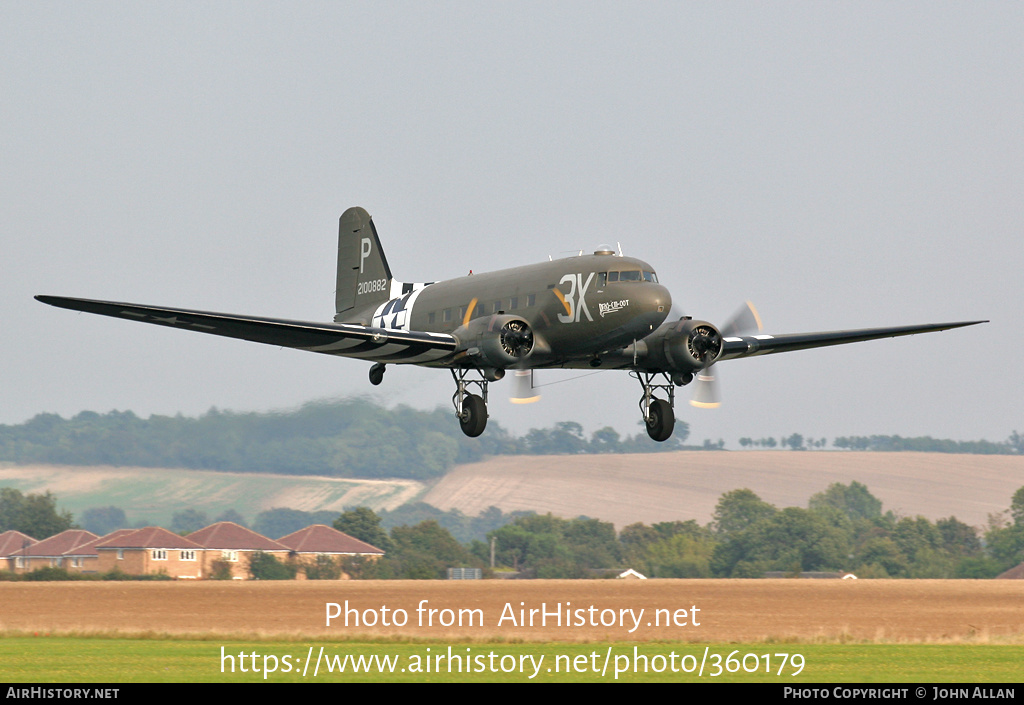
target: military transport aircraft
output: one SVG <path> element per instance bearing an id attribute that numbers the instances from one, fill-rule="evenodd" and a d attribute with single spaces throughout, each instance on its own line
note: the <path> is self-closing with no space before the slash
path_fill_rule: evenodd
<path id="1" fill-rule="evenodd" d="M 373 361 L 369 374 L 371 384 L 381 384 L 387 364 L 410 364 L 450 369 L 456 388 L 452 401 L 463 432 L 472 438 L 481 434 L 486 426 L 488 383 L 502 379 L 508 370 L 526 379 L 537 368 L 624 369 L 638 380 L 643 390 L 639 405 L 650 438 L 665 442 L 673 432 L 675 388 L 697 380 L 696 406 L 717 406 L 711 366 L 725 360 L 956 328 L 986 322 L 975 321 L 783 335 L 762 335 L 756 312 L 749 306 L 721 328 L 686 316 L 670 315 L 673 300 L 650 265 L 602 246 L 594 253 L 438 282 L 405 283 L 394 280 L 369 213 L 355 206 L 340 216 L 335 323 L 306 322 L 42 295 L 37 300 L 59 307 L 297 349 Z M 518 401 L 530 400 L 531 391 L 520 393 Z"/>

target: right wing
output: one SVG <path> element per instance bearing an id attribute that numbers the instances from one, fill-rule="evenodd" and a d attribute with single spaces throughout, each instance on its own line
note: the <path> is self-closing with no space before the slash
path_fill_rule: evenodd
<path id="1" fill-rule="evenodd" d="M 764 335 L 724 336 L 722 352 L 717 361 L 836 345 L 893 337 L 940 331 L 980 324 L 988 321 L 959 322 L 839 331 L 775 335 Z"/>
<path id="2" fill-rule="evenodd" d="M 218 313 L 65 297 L 38 295 L 35 299 L 50 305 L 63 308 L 272 345 L 378 362 L 422 364 L 441 360 L 454 354 L 458 345 L 457 339 L 449 334 L 379 329 L 350 324 L 305 322 Z"/>

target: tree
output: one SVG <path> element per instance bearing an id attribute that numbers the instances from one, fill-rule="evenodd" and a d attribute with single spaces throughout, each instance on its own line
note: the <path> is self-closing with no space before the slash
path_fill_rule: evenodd
<path id="1" fill-rule="evenodd" d="M 699 538 L 688 534 L 680 533 L 654 542 L 646 547 L 642 555 L 642 569 L 649 577 L 662 578 L 707 578 L 712 576 L 710 566 L 715 544 L 710 537 Z"/>
<path id="2" fill-rule="evenodd" d="M 922 516 L 911 518 L 907 517 L 899 520 L 892 533 L 892 538 L 911 563 L 917 561 L 918 553 L 925 549 L 936 549 L 941 547 L 942 539 L 938 529 L 926 518 Z"/>
<path id="3" fill-rule="evenodd" d="M 81 517 L 81 527 L 98 535 L 103 536 L 113 531 L 129 526 L 124 510 L 114 506 L 96 507 L 85 510 Z"/>
<path id="4" fill-rule="evenodd" d="M 761 577 L 749 574 L 754 570 L 811 571 L 840 569 L 847 564 L 850 547 L 849 537 L 841 530 L 829 524 L 825 518 L 808 510 L 792 507 L 774 513 L 769 517 L 751 525 L 745 530 L 727 537 L 725 541 L 716 546 L 711 563 L 714 574 L 726 577 Z"/>
<path id="5" fill-rule="evenodd" d="M 381 526 L 381 518 L 368 507 L 359 507 L 344 512 L 332 523 L 335 529 L 387 552 L 392 548 L 392 542 L 388 535 Z"/>
<path id="6" fill-rule="evenodd" d="M 251 578 L 257 580 L 290 580 L 295 578 L 296 570 L 293 566 L 284 564 L 272 554 L 258 551 L 249 556 L 249 573 Z"/>
<path id="7" fill-rule="evenodd" d="M 328 524 L 336 518 L 335 512 L 323 510 L 314 512 L 308 512 L 287 508 L 275 508 L 257 514 L 252 529 L 258 533 L 276 539 L 315 524 Z"/>
<path id="8" fill-rule="evenodd" d="M 825 490 L 812 496 L 809 501 L 809 509 L 814 510 L 830 507 L 838 510 L 851 519 L 874 519 L 881 516 L 882 502 L 873 496 L 864 484 L 854 481 L 849 486 L 838 483 L 834 483 Z"/>
<path id="9" fill-rule="evenodd" d="M 41 540 L 75 527 L 71 513 L 57 510 L 55 496 L 50 493 L 23 495 L 19 490 L 11 488 L 0 488 L 0 532 L 15 530 L 37 539 Z"/>
<path id="10" fill-rule="evenodd" d="M 865 577 L 869 574 L 873 577 L 889 577 L 893 578 L 906 577 L 908 570 L 908 560 L 893 540 L 887 537 L 875 537 L 864 542 L 854 559 L 854 564 L 858 566 L 855 572 L 861 577 Z M 876 568 L 881 570 L 865 570 L 865 568 Z"/>
<path id="11" fill-rule="evenodd" d="M 793 450 L 805 450 L 804 443 L 804 439 L 802 435 L 797 433 L 795 433 L 788 437 L 781 440 L 783 444 Z"/>
<path id="12" fill-rule="evenodd" d="M 482 563 L 471 555 L 468 550 L 456 541 L 449 532 L 433 520 L 426 520 L 414 526 L 395 527 L 391 533 L 392 550 L 376 563 L 371 570 L 363 571 L 370 577 L 413 579 L 444 579 L 448 567 L 483 567 Z"/>
<path id="13" fill-rule="evenodd" d="M 935 523 L 940 535 L 943 549 L 951 554 L 959 556 L 979 556 L 982 552 L 982 547 L 976 529 L 962 522 L 953 517 L 940 519 Z"/>
<path id="14" fill-rule="evenodd" d="M 745 488 L 724 493 L 720 498 L 713 514 L 712 528 L 718 535 L 729 535 L 742 532 L 759 521 L 771 517 L 776 511 L 774 506 L 761 500 L 753 491 Z"/>
<path id="15" fill-rule="evenodd" d="M 330 556 L 324 555 L 318 555 L 314 563 L 306 566 L 304 571 L 305 575 L 308 580 L 338 580 L 341 576 L 342 570 L 341 561 Z"/>
<path id="16" fill-rule="evenodd" d="M 1013 521 L 1016 526 L 1024 526 L 1024 487 L 1020 487 L 1014 494 L 1011 501 L 1010 510 L 1010 514 Z"/>
<path id="17" fill-rule="evenodd" d="M 171 530 L 182 535 L 192 533 L 209 525 L 210 521 L 206 513 L 192 508 L 191 508 L 172 514 Z"/>

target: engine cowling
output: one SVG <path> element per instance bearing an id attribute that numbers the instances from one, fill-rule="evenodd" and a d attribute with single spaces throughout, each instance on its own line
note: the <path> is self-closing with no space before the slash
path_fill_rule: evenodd
<path id="1" fill-rule="evenodd" d="M 704 321 L 681 320 L 664 335 L 663 350 L 668 369 L 675 371 L 689 372 L 705 369 L 716 361 L 721 354 L 724 344 L 722 333 L 713 325 Z"/>
<path id="2" fill-rule="evenodd" d="M 526 361 L 534 351 L 536 341 L 531 327 L 522 317 L 508 315 L 495 315 L 495 316 L 476 318 L 455 332 L 456 337 L 467 342 L 466 351 L 476 359 L 480 367 L 500 369 L 512 368 Z"/>

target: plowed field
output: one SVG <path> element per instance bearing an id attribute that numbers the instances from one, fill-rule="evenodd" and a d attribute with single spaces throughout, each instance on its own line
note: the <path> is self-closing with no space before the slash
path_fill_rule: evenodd
<path id="1" fill-rule="evenodd" d="M 294 636 L 302 638 L 396 637 L 479 640 L 754 641 L 770 639 L 935 642 L 970 640 L 1021 643 L 1024 639 L 1024 581 L 713 580 L 594 581 L 374 581 L 227 583 L 0 583 L 0 630 L 48 633 L 154 633 L 212 635 Z M 326 616 L 333 602 L 339 615 L 327 626 Z"/>

